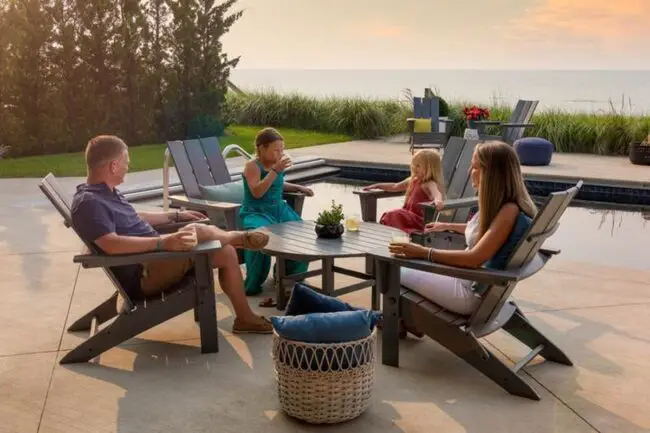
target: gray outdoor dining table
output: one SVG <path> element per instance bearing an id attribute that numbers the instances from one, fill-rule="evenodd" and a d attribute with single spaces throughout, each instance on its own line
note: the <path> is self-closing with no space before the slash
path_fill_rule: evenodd
<path id="1" fill-rule="evenodd" d="M 311 287 L 322 293 L 332 296 L 338 296 L 372 286 L 372 308 L 376 310 L 379 306 L 379 296 L 376 290 L 375 283 L 373 260 L 367 257 L 368 253 L 380 247 L 387 247 L 395 235 L 407 236 L 403 231 L 376 223 L 361 222 L 359 231 L 355 232 L 345 231 L 341 237 L 336 239 L 318 238 L 315 232 L 315 223 L 311 221 L 298 221 L 270 225 L 262 229 L 271 235 L 269 241 L 263 252 L 276 258 L 275 276 L 278 287 L 277 309 L 282 310 L 286 307 L 287 297 L 282 285 L 285 280 L 298 281 L 319 275 L 323 276 L 321 288 Z M 306 261 L 310 262 L 319 260 L 323 263 L 321 268 L 289 276 L 285 275 L 285 260 Z M 334 265 L 335 258 L 366 257 L 365 273 Z M 362 281 L 335 290 L 334 273 L 350 276 Z"/>

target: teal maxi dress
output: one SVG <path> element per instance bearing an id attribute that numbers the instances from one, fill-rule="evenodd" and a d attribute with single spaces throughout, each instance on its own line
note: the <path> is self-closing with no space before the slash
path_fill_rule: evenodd
<path id="1" fill-rule="evenodd" d="M 293 221 L 300 221 L 301 217 L 287 204 L 283 197 L 284 172 L 280 172 L 276 177 L 266 193 L 261 198 L 256 199 L 251 192 L 248 184 L 244 179 L 244 200 L 239 212 L 240 224 L 244 230 L 255 229 L 278 223 Z M 268 275 L 271 265 L 271 258 L 267 255 L 258 251 L 244 250 L 244 260 L 246 267 L 245 291 L 248 296 L 262 293 L 262 286 Z M 286 275 L 291 275 L 306 272 L 308 268 L 308 263 L 286 260 Z M 259 161 L 255 160 L 261 172 L 261 180 L 269 174 Z"/>

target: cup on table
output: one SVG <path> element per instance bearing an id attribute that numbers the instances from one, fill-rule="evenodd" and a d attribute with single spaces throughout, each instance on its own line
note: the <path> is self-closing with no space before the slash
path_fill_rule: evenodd
<path id="1" fill-rule="evenodd" d="M 356 232 L 360 230 L 360 218 L 358 214 L 352 214 L 345 219 L 345 226 L 346 230 L 353 232 Z"/>

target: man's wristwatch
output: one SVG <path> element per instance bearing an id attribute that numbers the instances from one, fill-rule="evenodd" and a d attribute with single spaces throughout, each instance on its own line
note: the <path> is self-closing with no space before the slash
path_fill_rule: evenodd
<path id="1" fill-rule="evenodd" d="M 158 237 L 156 241 L 156 245 L 155 250 L 157 252 L 162 251 L 162 238 L 160 237 Z"/>

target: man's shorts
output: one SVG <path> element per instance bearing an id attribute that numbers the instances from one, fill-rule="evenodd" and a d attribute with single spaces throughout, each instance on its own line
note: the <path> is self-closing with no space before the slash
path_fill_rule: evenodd
<path id="1" fill-rule="evenodd" d="M 185 259 L 170 259 L 148 262 L 143 264 L 142 274 L 140 282 L 141 290 L 145 297 L 151 296 L 162 293 L 171 285 L 180 281 L 188 271 L 194 267 L 194 263 L 192 259 L 189 258 Z"/>

